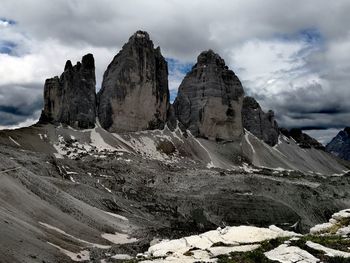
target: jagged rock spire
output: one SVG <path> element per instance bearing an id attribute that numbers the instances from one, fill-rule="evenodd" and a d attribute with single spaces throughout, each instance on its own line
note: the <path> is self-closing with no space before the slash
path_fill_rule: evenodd
<path id="1" fill-rule="evenodd" d="M 174 106 L 176 115 L 183 126 L 191 131 L 193 135 L 216 140 L 234 140 L 239 139 L 243 131 L 241 116 L 242 103 L 244 94 L 244 90 L 238 77 L 225 65 L 225 61 L 217 54 L 211 50 L 201 52 L 197 59 L 197 62 L 186 76 L 179 87 L 178 96 L 175 101 Z"/>
<path id="2" fill-rule="evenodd" d="M 169 105 L 168 72 L 167 63 L 162 55 L 159 47 L 155 48 L 147 32 L 143 31 L 138 31 L 131 36 L 120 52 L 116 55 L 104 74 L 102 87 L 98 95 L 98 117 L 103 128 L 113 132 L 139 131 L 140 130 L 162 128 L 166 120 L 167 112 Z"/>
<path id="3" fill-rule="evenodd" d="M 76 128 L 89 128 L 94 127 L 96 115 L 96 97 L 95 88 L 96 84 L 95 75 L 95 66 L 93 54 L 87 54 L 82 59 L 82 63 L 78 62 L 74 67 L 69 59 L 64 66 L 64 71 L 60 77 L 51 78 L 46 80 L 44 88 L 44 107 L 39 122 L 44 123 L 48 122 L 55 123 L 61 123 L 69 125 Z"/>

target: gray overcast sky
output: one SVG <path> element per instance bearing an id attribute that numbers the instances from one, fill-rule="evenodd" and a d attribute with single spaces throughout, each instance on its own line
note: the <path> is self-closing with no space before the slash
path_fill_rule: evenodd
<path id="1" fill-rule="evenodd" d="M 280 126 L 309 128 L 311 134 L 325 142 L 344 126 L 350 126 L 350 90 L 348 86 L 350 82 L 350 1 L 308 0 L 212 0 L 132 0 L 128 1 L 112 0 L 85 1 L 71 0 L 1 0 L 0 7 L 0 128 L 28 125 L 36 121 L 41 111 L 44 79 L 61 74 L 66 59 L 76 61 L 89 52 L 93 53 L 96 61 L 98 87 L 101 83 L 102 75 L 108 64 L 133 32 L 139 29 L 148 31 L 155 44 L 161 46 L 162 52 L 169 62 L 170 72 L 170 87 L 174 95 L 186 71 L 202 50 L 211 48 L 220 54 L 241 79 L 247 94 L 255 96 L 264 109 L 273 109 L 276 113 Z"/>

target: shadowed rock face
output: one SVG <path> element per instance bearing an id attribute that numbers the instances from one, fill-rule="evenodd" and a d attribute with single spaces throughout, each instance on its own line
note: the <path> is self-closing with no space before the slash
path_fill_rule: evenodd
<path id="1" fill-rule="evenodd" d="M 137 31 L 123 47 L 121 51 L 116 55 L 104 74 L 102 87 L 98 95 L 98 116 L 102 127 L 112 132 L 120 132 L 137 131 L 151 129 L 163 128 L 166 120 L 169 103 L 168 74 L 167 63 L 161 54 L 160 47 L 154 49 L 153 43 L 150 39 L 148 33 L 143 31 Z"/>
<path id="2" fill-rule="evenodd" d="M 326 151 L 331 153 L 341 158 L 346 160 L 350 160 L 350 127 L 346 127 L 345 129 L 341 131 L 328 143 L 326 147 Z"/>
<path id="3" fill-rule="evenodd" d="M 243 127 L 260 139 L 271 146 L 274 146 L 278 141 L 279 132 L 278 125 L 274 118 L 274 112 L 270 110 L 267 113 L 263 112 L 258 102 L 254 98 L 250 97 L 245 97 L 243 101 L 242 115 Z"/>
<path id="4" fill-rule="evenodd" d="M 243 132 L 241 113 L 244 91 L 240 81 L 233 71 L 228 68 L 222 58 L 211 50 L 200 53 L 197 59 L 197 62 L 186 76 L 179 87 L 178 96 L 174 103 L 176 115 L 182 125 L 194 135 L 214 140 L 234 140 L 239 138 Z"/>
<path id="5" fill-rule="evenodd" d="M 294 139 L 301 148 L 313 148 L 321 150 L 325 150 L 325 147 L 315 139 L 310 136 L 307 134 L 303 133 L 301 129 L 297 128 L 293 128 L 289 131 L 286 129 L 281 127 L 280 132 L 287 137 L 290 137 Z"/>
<path id="6" fill-rule="evenodd" d="M 94 127 L 96 114 L 95 71 L 94 59 L 92 54 L 87 54 L 82 59 L 82 63 L 79 62 L 73 67 L 71 61 L 67 61 L 63 72 L 61 76 L 52 78 L 46 80 L 44 88 L 44 107 L 39 122 L 42 123 L 61 123 L 69 125 L 76 128 L 90 128 Z"/>

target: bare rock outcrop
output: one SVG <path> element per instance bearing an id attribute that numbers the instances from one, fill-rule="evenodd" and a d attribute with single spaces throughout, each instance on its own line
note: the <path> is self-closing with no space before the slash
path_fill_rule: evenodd
<path id="1" fill-rule="evenodd" d="M 96 95 L 95 88 L 96 84 L 95 75 L 95 66 L 93 54 L 87 54 L 82 59 L 82 63 L 78 62 L 74 67 L 70 60 L 67 61 L 63 72 L 60 77 L 51 78 L 46 80 L 44 88 L 44 108 L 40 118 L 39 123 L 62 123 L 77 128 L 91 128 L 95 126 L 96 110 Z"/>
<path id="2" fill-rule="evenodd" d="M 299 128 L 293 128 L 288 131 L 288 130 L 284 128 L 280 128 L 280 132 L 285 136 L 294 139 L 298 145 L 302 148 L 313 148 L 321 150 L 325 150 L 325 148 L 322 144 L 312 137 L 305 133 Z"/>
<path id="3" fill-rule="evenodd" d="M 124 132 L 163 128 L 167 117 L 167 112 L 169 105 L 168 72 L 167 63 L 162 55 L 159 47 L 155 48 L 147 32 L 141 31 L 137 31 L 123 47 L 121 51 L 116 55 L 104 74 L 102 86 L 98 94 L 98 116 L 102 127 L 111 132 Z"/>
<path id="4" fill-rule="evenodd" d="M 252 97 L 245 97 L 243 101 L 242 116 L 243 127 L 250 132 L 263 141 L 273 147 L 278 142 L 279 130 L 278 125 L 274 117 L 274 112 L 270 110 L 266 113 L 262 110 L 258 102 Z"/>
<path id="5" fill-rule="evenodd" d="M 238 140 L 243 132 L 241 113 L 244 91 L 240 81 L 233 71 L 228 68 L 222 58 L 211 50 L 200 53 L 197 59 L 197 62 L 186 76 L 179 87 L 178 96 L 174 103 L 176 115 L 181 124 L 195 136 L 207 138 L 213 140 Z"/>
<path id="6" fill-rule="evenodd" d="M 350 127 L 345 127 L 343 131 L 342 129 L 326 146 L 326 151 L 331 153 L 340 158 L 350 161 Z"/>

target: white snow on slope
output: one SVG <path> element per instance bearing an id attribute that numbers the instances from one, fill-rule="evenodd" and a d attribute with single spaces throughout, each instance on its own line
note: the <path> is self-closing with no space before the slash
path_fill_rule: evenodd
<path id="1" fill-rule="evenodd" d="M 111 247 L 112 246 L 102 245 L 98 244 L 89 242 L 75 237 L 58 228 L 42 222 L 40 222 L 38 223 L 48 229 L 55 231 L 70 238 L 75 240 L 81 243 L 85 244 L 90 247 L 94 247 L 103 249 L 107 249 Z"/>
<path id="2" fill-rule="evenodd" d="M 96 131 L 96 127 L 95 129 L 92 129 L 91 134 L 91 145 L 95 146 L 96 147 L 98 151 L 105 151 L 103 150 L 112 151 L 117 151 L 117 149 L 110 145 L 105 142 L 100 134 Z"/>
<path id="3" fill-rule="evenodd" d="M 138 239 L 129 237 L 129 235 L 121 233 L 114 232 L 116 233 L 114 234 L 105 233 L 101 235 L 102 237 L 103 238 L 115 244 L 124 244 L 136 242 L 138 241 Z"/>
<path id="4" fill-rule="evenodd" d="M 10 136 L 9 135 L 9 139 L 16 145 L 20 147 L 22 146 Z"/>
<path id="5" fill-rule="evenodd" d="M 49 242 L 47 242 L 47 243 L 56 248 L 62 253 L 68 256 L 73 261 L 77 262 L 81 262 L 85 261 L 90 260 L 90 252 L 86 250 L 81 251 L 78 253 L 74 253 L 65 249 L 64 249 L 59 246 Z"/>
<path id="6" fill-rule="evenodd" d="M 102 211 L 105 213 L 114 217 L 125 221 L 129 221 L 128 218 L 125 217 L 118 214 L 113 213 L 105 211 Z"/>
<path id="7" fill-rule="evenodd" d="M 255 154 L 255 150 L 249 139 L 249 135 L 253 136 L 249 131 L 245 130 L 245 134 L 244 136 L 246 141 L 250 147 L 252 151 L 253 154 Z"/>

